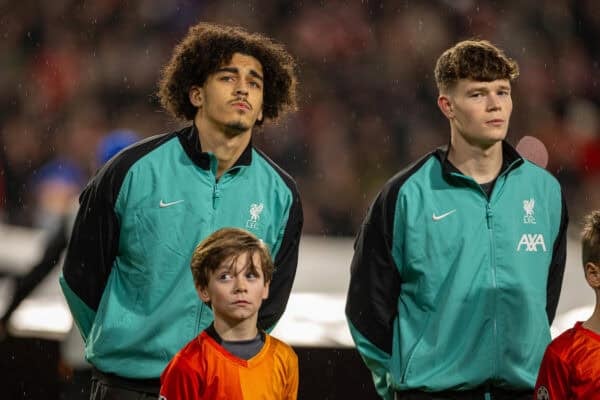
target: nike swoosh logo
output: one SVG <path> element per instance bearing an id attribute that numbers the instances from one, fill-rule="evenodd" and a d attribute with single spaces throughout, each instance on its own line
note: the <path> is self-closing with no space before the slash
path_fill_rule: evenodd
<path id="1" fill-rule="evenodd" d="M 170 206 L 184 202 L 184 200 L 180 200 L 166 203 L 161 200 L 160 199 L 159 207 L 161 208 L 170 207 Z"/>
<path id="2" fill-rule="evenodd" d="M 439 215 L 432 214 L 432 217 L 433 221 L 438 221 L 452 214 L 457 210 L 455 209 L 454 209 L 450 211 L 445 213 L 438 216 Z"/>

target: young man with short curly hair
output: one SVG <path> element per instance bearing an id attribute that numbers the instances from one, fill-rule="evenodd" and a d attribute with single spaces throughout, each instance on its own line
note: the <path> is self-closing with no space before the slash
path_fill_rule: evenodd
<path id="1" fill-rule="evenodd" d="M 550 340 L 550 326 L 557 306 L 565 262 L 565 241 L 567 214 L 559 183 L 544 169 L 524 159 L 505 140 L 512 108 L 511 83 L 518 75 L 517 64 L 491 43 L 483 40 L 462 41 L 443 53 L 437 61 L 435 76 L 439 91 L 438 105 L 450 125 L 449 145 L 431 152 L 392 178 L 384 187 L 372 205 L 356 241 L 346 311 L 350 329 L 358 350 L 372 373 L 377 391 L 386 399 L 530 399 L 544 348 Z"/>
<path id="2" fill-rule="evenodd" d="M 211 309 L 199 302 L 189 275 L 189 258 L 196 244 L 219 228 L 229 226 L 247 229 L 266 243 L 274 256 L 276 269 L 270 287 L 270 295 L 258 312 L 258 324 L 261 329 L 271 329 L 284 312 L 295 275 L 302 222 L 302 210 L 295 181 L 251 144 L 252 128 L 267 119 L 271 120 L 296 107 L 296 80 L 294 60 L 281 45 L 266 37 L 237 27 L 200 23 L 189 30 L 163 71 L 159 92 L 162 106 L 177 118 L 192 122 L 189 126 L 178 131 L 149 138 L 125 150 L 103 167 L 87 186 L 80 198 L 81 206 L 74 229 L 61 278 L 61 285 L 76 322 L 86 342 L 86 357 L 95 369 L 91 399 L 157 397 L 161 372 L 176 352 L 213 320 Z"/>

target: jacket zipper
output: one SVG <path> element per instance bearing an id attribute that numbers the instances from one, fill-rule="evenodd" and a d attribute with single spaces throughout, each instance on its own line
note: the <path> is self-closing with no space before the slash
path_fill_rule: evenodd
<path id="1" fill-rule="evenodd" d="M 497 275 L 495 259 L 495 243 L 493 229 L 493 213 L 488 199 L 486 206 L 486 218 L 490 241 L 490 263 L 492 276 L 493 296 L 493 339 L 494 343 L 493 370 L 492 376 L 496 376 L 497 372 L 497 348 L 498 344 L 497 323 Z"/>
<path id="2" fill-rule="evenodd" d="M 214 186 L 213 187 L 212 204 L 213 210 L 217 210 L 221 196 L 221 191 L 219 186 L 219 182 L 215 182 Z"/>

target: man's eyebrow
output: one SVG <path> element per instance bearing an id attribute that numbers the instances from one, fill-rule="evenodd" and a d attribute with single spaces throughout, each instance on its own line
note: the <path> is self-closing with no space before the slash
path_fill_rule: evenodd
<path id="1" fill-rule="evenodd" d="M 502 84 L 501 85 L 491 88 L 485 85 L 475 86 L 468 89 L 467 92 L 482 91 L 486 92 L 492 90 L 499 90 L 497 89 L 506 90 L 510 90 L 512 86 L 508 85 Z"/>
<path id="2" fill-rule="evenodd" d="M 256 71 L 252 69 L 251 71 L 250 69 L 250 75 L 251 75 L 260 80 L 263 81 L 263 77 Z"/>
<path id="3" fill-rule="evenodd" d="M 218 69 L 217 69 L 216 73 L 222 72 L 226 72 L 238 74 L 239 72 L 238 68 L 236 67 L 222 67 Z M 250 75 L 262 81 L 263 81 L 263 77 L 258 72 L 253 69 L 250 70 Z"/>
<path id="4" fill-rule="evenodd" d="M 238 68 L 234 67 L 221 67 L 215 71 L 216 73 L 223 72 L 238 73 Z"/>

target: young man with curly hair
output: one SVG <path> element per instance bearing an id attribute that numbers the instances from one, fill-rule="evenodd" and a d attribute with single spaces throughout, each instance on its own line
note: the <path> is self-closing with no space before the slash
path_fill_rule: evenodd
<path id="1" fill-rule="evenodd" d="M 175 353 L 214 320 L 210 307 L 199 302 L 190 275 L 190 257 L 197 243 L 221 227 L 240 227 L 248 230 L 265 242 L 274 256 L 275 270 L 270 287 L 270 295 L 258 312 L 258 326 L 265 331 L 273 327 L 285 309 L 295 275 L 302 222 L 302 209 L 295 181 L 251 144 L 252 129 L 267 119 L 272 120 L 296 106 L 296 80 L 294 60 L 281 45 L 262 35 L 248 32 L 241 28 L 201 23 L 189 30 L 163 71 L 158 93 L 163 107 L 178 118 L 192 123 L 178 131 L 149 138 L 123 151 L 101 169 L 84 190 L 60 281 L 75 320 L 86 342 L 85 355 L 94 368 L 91 399 L 157 398 L 160 385 L 159 376 Z"/>
<path id="2" fill-rule="evenodd" d="M 523 158 L 505 140 L 512 110 L 511 83 L 518 77 L 518 66 L 498 48 L 485 40 L 469 40 L 458 43 L 440 56 L 434 71 L 439 92 L 438 105 L 450 125 L 449 146 L 436 149 L 390 179 L 372 204 L 356 242 L 346 309 L 349 326 L 358 350 L 372 373 L 377 391 L 384 399 L 530 399 L 543 352 L 550 339 L 550 326 L 557 306 L 565 262 L 566 209 L 558 181 L 542 168 Z"/>

